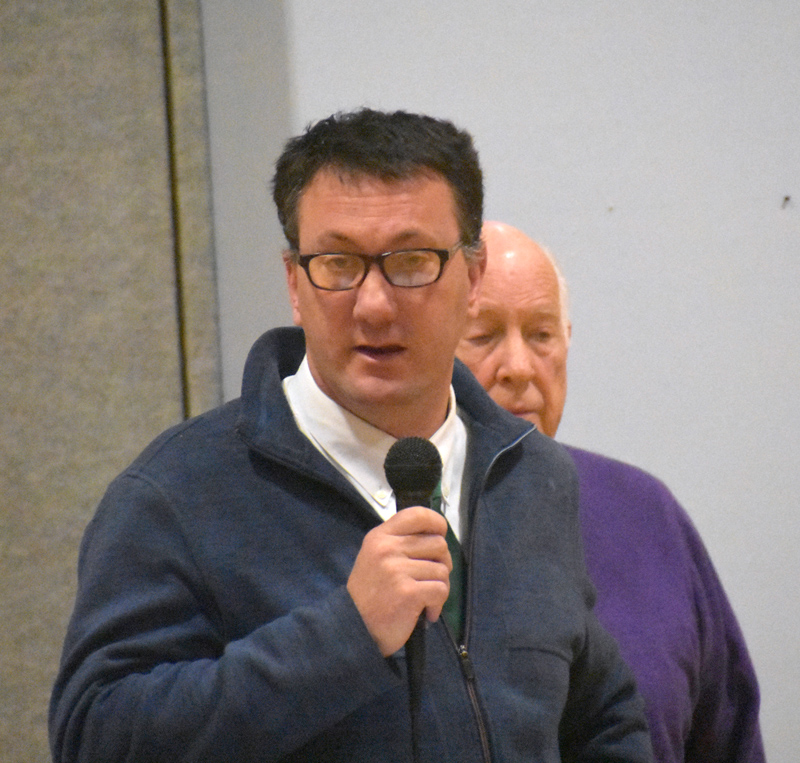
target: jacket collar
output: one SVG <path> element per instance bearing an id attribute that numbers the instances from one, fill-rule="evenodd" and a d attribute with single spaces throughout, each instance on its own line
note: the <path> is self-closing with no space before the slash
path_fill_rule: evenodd
<path id="1" fill-rule="evenodd" d="M 321 462 L 327 465 L 326 474 L 341 477 L 297 429 L 291 410 L 281 388 L 282 379 L 296 372 L 305 354 L 305 341 L 302 329 L 295 327 L 283 327 L 269 330 L 255 342 L 245 363 L 241 400 L 241 412 L 237 424 L 237 430 L 250 447 L 297 467 L 314 463 L 314 470 L 319 471 Z M 469 473 L 485 473 L 498 454 L 534 430 L 532 425 L 504 411 L 492 401 L 468 369 L 456 359 L 453 376 L 453 385 L 459 407 L 464 414 L 470 438 L 468 460 Z"/>

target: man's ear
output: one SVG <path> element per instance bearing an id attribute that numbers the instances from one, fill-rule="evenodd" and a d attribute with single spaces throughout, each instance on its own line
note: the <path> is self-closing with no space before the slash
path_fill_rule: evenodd
<path id="1" fill-rule="evenodd" d="M 298 271 L 298 265 L 292 258 L 291 251 L 287 250 L 283 252 L 283 258 L 286 274 L 287 284 L 294 325 L 302 326 L 302 320 L 297 289 Z"/>
<path id="2" fill-rule="evenodd" d="M 470 281 L 470 290 L 469 295 L 468 310 L 470 317 L 474 317 L 474 313 L 477 308 L 477 304 L 481 283 L 485 272 L 487 260 L 486 257 L 486 247 L 484 242 L 481 238 L 479 249 L 468 262 L 468 273 Z"/>

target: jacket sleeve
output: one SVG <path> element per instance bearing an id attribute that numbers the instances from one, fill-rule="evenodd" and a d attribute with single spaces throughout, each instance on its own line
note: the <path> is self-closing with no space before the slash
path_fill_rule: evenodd
<path id="1" fill-rule="evenodd" d="M 652 746 L 644 714 L 644 703 L 636 688 L 633 674 L 620 656 L 616 642 L 600 624 L 593 613 L 588 612 L 585 642 L 570 669 L 569 693 L 559 730 L 561 752 L 563 763 L 647 763 L 653 760 Z"/>
<path id="2" fill-rule="evenodd" d="M 77 598 L 50 707 L 50 735 L 54 762 L 234 760 L 238 762 L 277 760 L 401 680 L 374 644 L 344 586 L 335 586 L 319 601 L 287 611 L 243 636 L 229 638 L 224 603 L 211 598 L 208 577 L 215 572 L 198 565 L 165 496 L 145 479 L 125 475 L 112 484 L 87 531 L 81 549 Z"/>

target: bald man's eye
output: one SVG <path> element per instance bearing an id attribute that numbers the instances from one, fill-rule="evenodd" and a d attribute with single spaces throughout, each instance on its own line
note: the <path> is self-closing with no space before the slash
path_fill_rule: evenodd
<path id="1" fill-rule="evenodd" d="M 484 346 L 489 344 L 496 338 L 496 334 L 493 332 L 483 332 L 479 333 L 471 334 L 464 338 L 470 343 L 477 346 Z"/>
<path id="2" fill-rule="evenodd" d="M 549 327 L 538 327 L 540 328 L 532 329 L 526 333 L 526 339 L 531 344 L 549 344 L 556 336 L 556 331 Z"/>

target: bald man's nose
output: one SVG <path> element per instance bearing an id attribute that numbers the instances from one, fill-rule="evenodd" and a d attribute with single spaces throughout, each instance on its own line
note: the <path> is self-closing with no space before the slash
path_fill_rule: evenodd
<path id="1" fill-rule="evenodd" d="M 536 354 L 519 332 L 511 332 L 505 336 L 499 348 L 501 359 L 498 370 L 498 374 L 503 380 L 515 384 L 527 384 L 536 378 L 537 372 Z"/>

